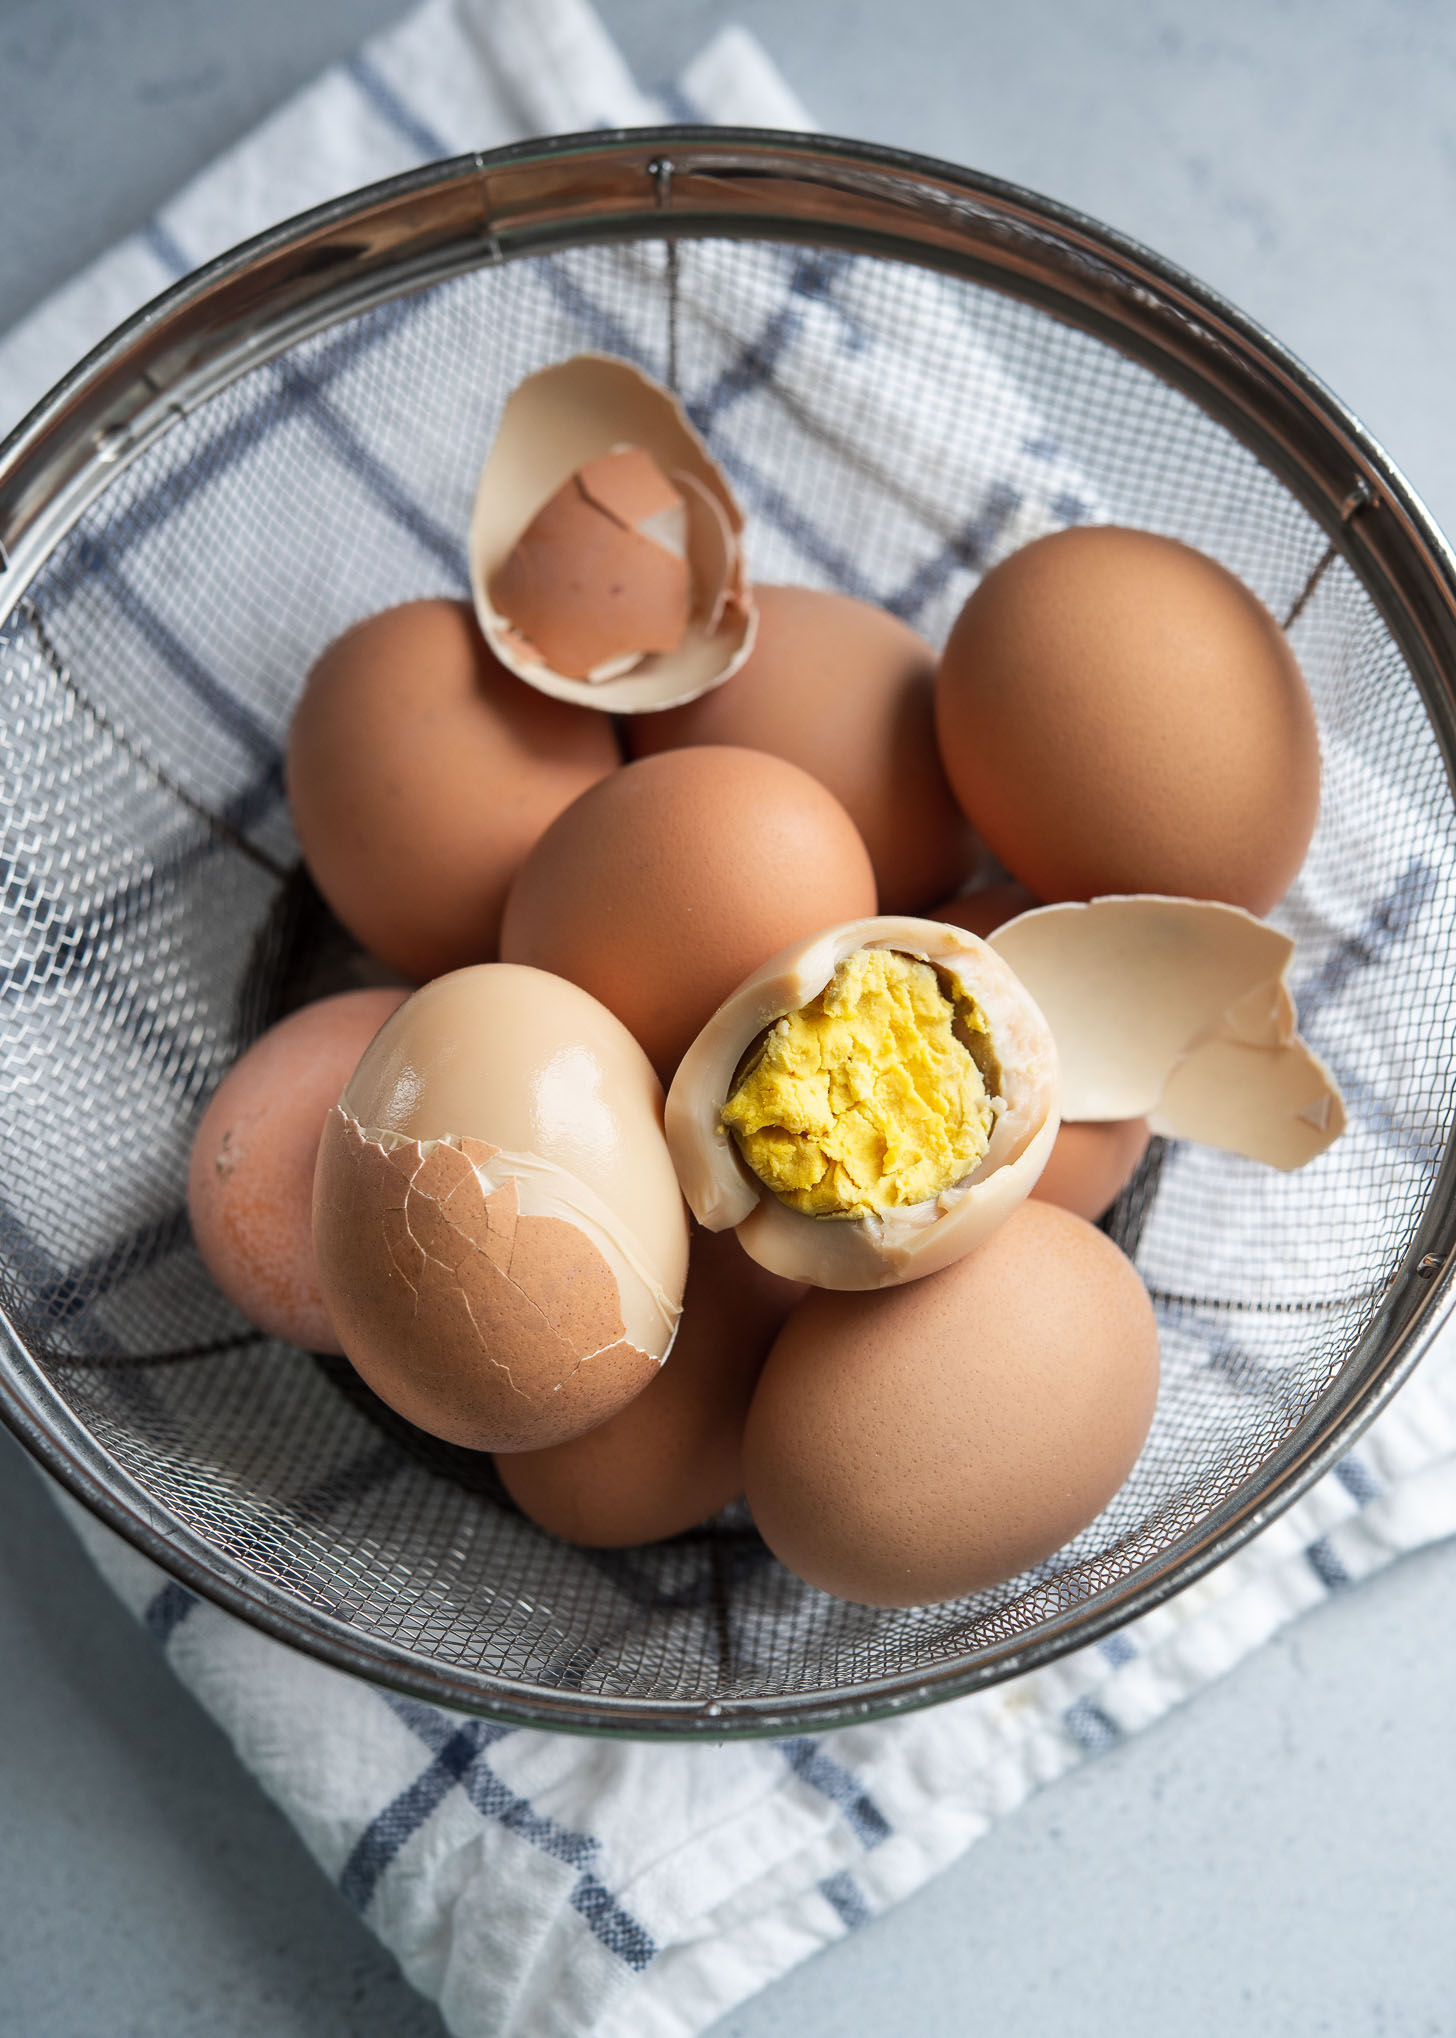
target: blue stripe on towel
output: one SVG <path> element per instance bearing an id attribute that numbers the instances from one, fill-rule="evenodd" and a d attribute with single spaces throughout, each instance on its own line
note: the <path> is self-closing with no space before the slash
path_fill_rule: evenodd
<path id="1" fill-rule="evenodd" d="M 1092 1753 L 1103 1752 L 1122 1738 L 1122 1730 L 1109 1714 L 1091 1698 L 1084 1696 L 1066 1708 L 1063 1717 L 1067 1729 L 1083 1748 Z"/>
<path id="2" fill-rule="evenodd" d="M 821 1893 L 834 1909 L 848 1932 L 856 1930 L 873 1916 L 873 1911 L 863 1891 L 853 1876 L 846 1870 L 821 1879 L 818 1886 Z"/>
<path id="3" fill-rule="evenodd" d="M 1333 1470 L 1336 1477 L 1361 1508 L 1379 1497 L 1384 1489 L 1374 1474 L 1363 1461 L 1352 1453 L 1337 1462 Z"/>
<path id="4" fill-rule="evenodd" d="M 1349 1572 L 1334 1550 L 1327 1537 L 1320 1537 L 1305 1547 L 1304 1556 L 1315 1574 L 1328 1591 L 1335 1592 L 1351 1583 Z"/>
<path id="5" fill-rule="evenodd" d="M 833 1803 L 867 1851 L 887 1839 L 894 1829 L 851 1770 L 826 1753 L 819 1742 L 810 1736 L 778 1741 L 776 1747 L 796 1776 Z"/>
<path id="6" fill-rule="evenodd" d="M 154 217 L 142 231 L 141 236 L 144 243 L 160 264 L 178 277 L 188 273 L 194 265 L 177 239 L 159 218 Z"/>
<path id="7" fill-rule="evenodd" d="M 601 1847 L 596 1837 L 574 1831 L 537 1810 L 496 1775 L 484 1758 L 487 1747 L 516 1730 L 476 1720 L 458 1729 L 431 1705 L 381 1692 L 390 1709 L 432 1750 L 434 1759 L 416 1782 L 398 1795 L 361 1834 L 339 1881 L 344 1894 L 361 1910 L 366 1907 L 388 1865 L 456 1784 L 461 1784 L 475 1810 L 506 1827 L 550 1857 L 580 1871 L 569 1900 L 602 1944 L 635 1972 L 644 1971 L 659 1951 L 649 1932 L 623 1908 L 592 1868 Z"/>
<path id="8" fill-rule="evenodd" d="M 169 1580 L 155 1595 L 144 1610 L 143 1623 L 148 1633 L 159 1646 L 165 1647 L 180 1624 L 199 1603 L 198 1596 L 176 1580 Z"/>
<path id="9" fill-rule="evenodd" d="M 344 63 L 343 68 L 370 107 L 426 161 L 435 160 L 455 154 L 443 137 L 408 105 L 393 85 L 364 52 L 358 52 Z"/>

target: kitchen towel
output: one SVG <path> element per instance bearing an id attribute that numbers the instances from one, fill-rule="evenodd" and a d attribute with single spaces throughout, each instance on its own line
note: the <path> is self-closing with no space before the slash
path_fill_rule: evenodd
<path id="1" fill-rule="evenodd" d="M 1254 1542 L 1202 1581 L 1101 1644 L 996 1689 L 896 1720 L 777 1742 L 687 1746 L 581 1740 L 466 1718 L 376 1689 L 292 1652 L 190 1593 L 68 1501 L 63 1503 L 93 1558 L 295 1825 L 316 1859 L 462 2038 L 686 2038 L 800 1960 L 912 1891 L 1041 1785 L 1149 1723 L 1240 1659 L 1297 1614 L 1417 1545 L 1456 1531 L 1456 1342 L 1449 1332 L 1355 1451 Z M 432 0 L 318 82 L 0 344 L 0 412 L 13 419 L 110 327 L 179 274 L 283 215 L 424 160 L 545 132 L 688 117 L 803 128 L 810 122 L 748 35 L 726 28 L 673 87 L 643 92 L 582 0 Z M 903 580 L 929 633 L 943 627 L 971 571 L 1039 531 L 1099 513 L 1077 472 L 1043 443 L 1001 364 L 962 333 L 966 385 L 995 386 L 995 415 L 1016 423 L 990 448 L 976 554 L 935 580 L 941 446 L 934 437 L 900 447 L 905 510 Z M 852 280 L 765 254 L 757 364 L 768 356 L 804 427 L 832 443 L 831 392 L 806 372 L 824 348 L 795 342 L 818 319 L 843 326 L 842 383 L 858 416 L 876 403 L 876 350 L 891 338 Z M 771 472 L 745 476 L 763 533 L 755 566 L 764 577 L 806 578 L 872 594 L 840 537 L 775 492 Z M 610 340 L 580 306 L 581 343 Z M 753 443 L 728 428 L 723 443 L 745 463 Z M 1381 937 L 1401 941 L 1410 930 L 1397 912 Z"/>

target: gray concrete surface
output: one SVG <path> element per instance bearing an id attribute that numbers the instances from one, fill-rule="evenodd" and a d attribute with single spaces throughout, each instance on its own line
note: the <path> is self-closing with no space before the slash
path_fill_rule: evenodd
<path id="1" fill-rule="evenodd" d="M 1190 1707 L 1034 1800 L 925 1891 L 720 2022 L 713 2038 L 938 2038 L 983 2031 L 1079 2038 L 1226 2038 L 1227 2033 L 1446 2038 L 1456 2029 L 1456 1746 L 1448 1729 L 1456 1669 L 1456 1548 L 1446 1546 L 1330 1603 Z M 1456 330 L 1456 14 L 1420 1 L 1229 0 L 1214 18 L 1191 0 L 1029 0 L 1013 9 L 939 0 L 897 10 L 859 0 L 732 0 L 725 13 L 751 26 L 825 125 L 970 162 L 1080 205 L 1185 264 L 1270 326 L 1364 416 L 1449 528 L 1456 525 L 1456 402 L 1448 371 Z M 0 1435 L 0 2031 L 7 2038 L 421 2038 L 444 2027 L 411 1992 L 92 1572 L 16 1446 Z M 0 328 L 152 209 L 179 182 L 315 70 L 395 14 L 394 0 L 257 0 L 244 10 L 186 0 L 0 0 L 0 73 L 8 84 L 0 144 Z M 725 17 L 709 0 L 598 0 L 643 82 L 669 77 Z"/>

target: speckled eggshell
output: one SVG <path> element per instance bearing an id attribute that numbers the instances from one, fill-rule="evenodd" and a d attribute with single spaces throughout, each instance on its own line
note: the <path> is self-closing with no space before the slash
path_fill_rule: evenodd
<path id="1" fill-rule="evenodd" d="M 327 649 L 311 671 L 294 717 L 287 754 L 287 789 L 300 846 L 319 891 L 355 938 L 415 982 L 494 957 L 506 891 L 527 851 L 564 807 L 618 766 L 620 753 L 610 721 L 599 712 L 548 698 L 507 671 L 488 650 L 471 609 L 461 602 L 425 599 L 362 621 Z"/>
<path id="2" fill-rule="evenodd" d="M 634 718 L 627 731 L 628 747 L 638 756 L 696 744 L 726 744 L 767 751 L 812 773 L 836 796 L 854 821 L 872 858 L 882 912 L 916 911 L 960 879 L 975 860 L 975 836 L 956 804 L 940 763 L 934 731 L 935 652 L 913 629 L 883 610 L 840 594 L 789 586 L 757 587 L 759 623 L 755 646 L 743 668 L 721 687 L 681 707 Z"/>
<path id="3" fill-rule="evenodd" d="M 617 1415 L 575 1440 L 545 1450 L 500 1455 L 496 1470 L 514 1500 L 532 1520 L 563 1540 L 590 1547 L 615 1548 L 647 1543 L 680 1533 L 714 1514 L 742 1491 L 741 1437 L 752 1390 L 775 1334 L 805 1288 L 769 1273 L 747 1258 L 733 1236 L 694 1229 L 679 1335 L 659 1375 Z"/>
<path id="4" fill-rule="evenodd" d="M 495 963 L 449 973 L 416 991 L 371 1044 L 325 1124 L 314 1177 L 313 1225 L 322 1294 L 344 1352 L 363 1379 L 395 1412 L 445 1441 L 480 1451 L 530 1450 L 565 1441 L 608 1419 L 656 1377 L 676 1333 L 687 1269 L 689 1221 L 662 1131 L 662 1091 L 644 1055 L 619 1021 L 577 986 L 535 970 Z"/>
<path id="5" fill-rule="evenodd" d="M 1133 1174 L 1146 1151 L 1151 1134 L 1146 1118 L 1076 1124 L 1063 1119 L 1050 1157 L 1031 1194 L 1033 1198 L 1058 1205 L 1092 1221 L 1104 1215 Z M 1042 903 L 1025 887 L 1013 881 L 999 881 L 931 908 L 927 917 L 961 927 L 983 939 L 1010 920 Z"/>
<path id="6" fill-rule="evenodd" d="M 359 989 L 332 996 L 298 1010 L 261 1035 L 224 1076 L 202 1116 L 194 1139 L 188 1179 L 188 1213 L 199 1252 L 218 1287 L 252 1322 L 269 1335 L 306 1349 L 336 1354 L 341 1350 L 322 1299 L 311 1234 L 311 1201 L 316 1156 L 326 1119 L 371 1039 L 407 996 L 402 989 Z"/>
<path id="7" fill-rule="evenodd" d="M 769 1547 L 797 1576 L 844 1599 L 878 1606 L 910 1606 L 953 1598 L 993 1586 L 1050 1555 L 1099 1515 L 1131 1471 L 1152 1422 L 1158 1383 L 1158 1335 L 1151 1302 L 1131 1262 L 1087 1221 L 1051 1205 L 1027 1201 L 979 1249 L 928 1279 L 863 1295 L 815 1291 L 793 1311 L 770 1354 L 751 1404 L 744 1442 L 745 1491 L 757 1525 Z"/>
<path id="8" fill-rule="evenodd" d="M 524 863 L 507 902 L 501 937 L 501 958 L 557 973 L 584 987 L 616 1014 L 640 1042 L 664 1081 L 716 1007 L 762 962 L 794 940 L 843 920 L 873 914 L 876 892 L 869 856 L 849 816 L 824 786 L 799 767 L 765 753 L 730 747 L 692 747 L 631 762 L 580 797 L 553 823 Z"/>
<path id="9" fill-rule="evenodd" d="M 1166 536 L 1094 525 L 1043 536 L 995 566 L 972 593 L 952 630 L 940 666 L 935 714 L 942 759 L 960 805 L 1004 867 L 1046 903 L 1141 892 L 1222 901 L 1264 914 L 1281 898 L 1300 868 L 1318 816 L 1320 769 L 1315 714 L 1298 665 L 1279 625 L 1253 594 L 1221 564 Z"/>

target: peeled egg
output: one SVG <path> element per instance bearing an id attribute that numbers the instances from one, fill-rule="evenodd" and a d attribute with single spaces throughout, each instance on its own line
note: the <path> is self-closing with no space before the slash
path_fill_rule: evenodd
<path id="1" fill-rule="evenodd" d="M 665 1128 L 684 1193 L 698 1221 L 715 1230 L 734 1228 L 747 1254 L 775 1273 L 829 1289 L 868 1289 L 922 1279 L 973 1249 L 1027 1196 L 1047 1161 L 1059 1123 L 1057 1054 L 1047 1023 L 1015 975 L 985 943 L 951 925 L 887 916 L 848 922 L 787 948 L 756 971 L 722 1004 L 683 1058 L 668 1094 Z M 924 1161 L 933 1153 L 944 1163 L 927 1185 Z"/>
<path id="2" fill-rule="evenodd" d="M 466 604 L 428 599 L 389 610 L 357 625 L 326 650 L 308 677 L 289 735 L 287 790 L 300 847 L 320 892 L 349 931 L 372 952 L 414 981 L 494 958 L 506 891 L 525 855 L 558 812 L 620 763 L 616 739 L 606 716 L 550 699 L 522 684 L 491 655 Z"/>
<path id="3" fill-rule="evenodd" d="M 785 944 L 825 926 L 875 910 L 875 886 L 868 855 L 848 815 L 828 791 L 799 767 L 762 753 L 726 747 L 674 750 L 628 764 L 578 799 L 552 824 L 523 864 L 507 903 L 501 938 L 501 958 L 555 972 L 585 987 L 627 1025 L 665 1079 L 717 1005 L 754 969 Z"/>
<path id="4" fill-rule="evenodd" d="M 730 681 L 686 705 L 631 720 L 626 742 L 637 757 L 694 744 L 728 744 L 766 751 L 808 770 L 836 796 L 858 828 L 873 863 L 881 911 L 917 911 L 963 877 L 975 857 L 975 836 L 956 805 L 939 760 L 934 729 L 935 654 L 929 645 L 896 616 L 843 595 L 794 586 L 757 586 L 758 633 L 750 657 Z"/>
<path id="5" fill-rule="evenodd" d="M 731 1234 L 693 1233 L 681 1324 L 670 1358 L 653 1381 L 622 1410 L 584 1435 L 547 1449 L 500 1455 L 496 1468 L 511 1497 L 534 1522 L 566 1541 L 591 1547 L 621 1548 L 680 1534 L 714 1514 L 742 1491 L 741 1438 L 751 1392 L 773 1338 L 804 1288 L 774 1277 L 746 1257 Z"/>
<path id="6" fill-rule="evenodd" d="M 313 1200 L 314 1241 L 324 1302 L 346 1356 L 369 1386 L 398 1414 L 446 1441 L 481 1451 L 530 1450 L 567 1440 L 609 1417 L 655 1378 L 676 1334 L 687 1264 L 687 1218 L 661 1128 L 662 1092 L 642 1052 L 618 1021 L 578 987 L 535 970 L 497 964 L 456 971 L 417 990 L 374 1040 L 329 1116 L 320 1145 Z"/>
<path id="7" fill-rule="evenodd" d="M 1122 1485 L 1140 1452 L 1154 1413 L 1160 1359 L 1152 1304 L 1130 1260 L 1085 1220 L 1051 1205 L 1026 1202 L 977 1250 L 927 1279 L 866 1296 L 813 1293 L 793 1311 L 774 1345 L 751 1402 L 744 1442 L 745 1492 L 758 1528 L 775 1555 L 799 1577 L 843 1598 L 876 1606 L 912 1606 L 981 1591 L 1048 1557 L 1092 1521 Z"/>
<path id="8" fill-rule="evenodd" d="M 1083 900 L 1104 894 L 1155 893 L 1225 901 L 1263 914 L 1282 897 L 1301 865 L 1316 822 L 1320 779 L 1317 725 L 1308 692 L 1284 633 L 1256 597 L 1221 564 L 1168 537 L 1110 526 L 1088 526 L 1043 536 L 996 565 L 973 592 L 952 629 L 941 661 L 935 713 L 942 758 L 957 799 L 998 860 L 1043 901 Z"/>
<path id="9" fill-rule="evenodd" d="M 326 1119 L 369 1042 L 407 996 L 402 989 L 359 989 L 322 999 L 283 1018 L 255 1041 L 222 1079 L 196 1129 L 189 1168 L 188 1211 L 194 1238 L 207 1269 L 226 1297 L 266 1334 L 308 1350 L 335 1353 L 341 1350 L 322 1298 L 311 1230 L 312 1187 L 319 1145 Z"/>
<path id="10" fill-rule="evenodd" d="M 530 686 L 561 699 L 627 715 L 692 699 L 736 672 L 751 648 L 756 620 L 738 539 L 744 519 L 721 471 L 675 397 L 626 361 L 589 352 L 552 365 L 527 378 L 510 396 L 479 480 L 469 536 L 471 585 L 480 626 L 497 657 Z"/>

